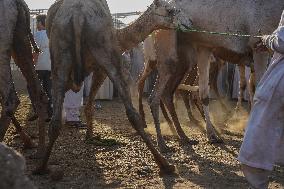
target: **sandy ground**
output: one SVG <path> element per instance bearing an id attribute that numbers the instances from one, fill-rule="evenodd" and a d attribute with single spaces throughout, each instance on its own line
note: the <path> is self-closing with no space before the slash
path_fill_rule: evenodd
<path id="1" fill-rule="evenodd" d="M 99 134 L 104 138 L 109 139 L 114 139 L 120 143 L 114 146 L 98 146 L 91 144 L 85 142 L 85 130 L 80 130 L 64 126 L 61 135 L 56 144 L 50 160 L 50 166 L 64 170 L 64 178 L 60 181 L 52 181 L 49 175 L 39 176 L 35 176 L 31 175 L 31 171 L 35 168 L 36 161 L 28 158 L 35 150 L 22 150 L 22 145 L 17 134 L 11 126 L 8 132 L 5 141 L 8 145 L 23 153 L 27 161 L 27 173 L 36 186 L 43 189 L 92 188 L 170 188 L 234 188 L 238 189 L 243 188 L 249 188 L 240 170 L 240 166 L 236 160 L 236 157 L 240 147 L 243 135 L 243 131 L 248 115 L 244 112 L 237 115 L 238 120 L 230 121 L 229 125 L 224 124 L 223 114 L 216 102 L 212 102 L 211 111 L 215 124 L 222 132 L 225 144 L 212 145 L 208 144 L 205 135 L 200 128 L 189 122 L 184 107 L 180 101 L 178 101 L 178 114 L 183 127 L 190 138 L 198 140 L 200 142 L 197 146 L 179 145 L 177 137 L 172 134 L 163 118 L 162 121 L 162 129 L 167 143 L 171 148 L 173 152 L 165 154 L 166 158 L 177 167 L 178 175 L 160 177 L 158 173 L 158 169 L 153 160 L 151 154 L 139 137 L 131 127 L 126 117 L 123 105 L 119 100 L 102 102 L 103 109 L 95 112 L 94 133 Z M 26 95 L 21 95 L 21 104 L 17 113 L 17 117 L 28 132 L 37 142 L 37 129 L 35 123 L 25 121 L 30 114 L 30 103 Z M 270 179 L 271 183 L 270 188 L 284 188 L 284 168 L 277 167 Z M 147 130 L 152 136 L 154 142 L 155 140 L 155 131 L 149 109 L 145 104 L 146 110 L 147 120 L 149 127 Z M 233 120 L 235 116 L 230 116 Z"/>

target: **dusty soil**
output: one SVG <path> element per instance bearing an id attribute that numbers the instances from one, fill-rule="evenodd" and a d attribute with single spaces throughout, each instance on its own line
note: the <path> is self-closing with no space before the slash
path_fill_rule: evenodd
<path id="1" fill-rule="evenodd" d="M 238 120 L 234 120 L 234 116 L 230 116 L 231 120 L 228 126 L 224 124 L 223 114 L 216 102 L 212 103 L 211 110 L 215 124 L 222 132 L 225 144 L 211 145 L 207 143 L 207 139 L 201 128 L 196 126 L 188 121 L 183 104 L 178 100 L 178 114 L 183 127 L 190 138 L 200 141 L 198 145 L 191 147 L 185 144 L 180 146 L 176 136 L 172 134 L 164 120 L 162 119 L 162 129 L 166 139 L 167 143 L 173 151 L 164 155 L 170 162 L 176 166 L 178 175 L 172 176 L 166 176 L 160 177 L 158 173 L 158 169 L 153 160 L 153 158 L 140 138 L 131 127 L 126 117 L 122 103 L 117 100 L 115 101 L 106 101 L 102 102 L 103 109 L 95 112 L 94 133 L 100 135 L 104 138 L 117 140 L 120 144 L 113 146 L 97 146 L 93 144 L 89 144 L 85 142 L 85 130 L 80 130 L 64 126 L 61 135 L 56 144 L 49 163 L 51 167 L 64 171 L 64 178 L 60 181 L 52 181 L 49 175 L 39 176 L 34 176 L 30 174 L 35 167 L 37 161 L 28 158 L 35 150 L 22 150 L 22 144 L 12 126 L 10 128 L 7 134 L 5 141 L 8 145 L 23 153 L 27 161 L 27 173 L 36 186 L 43 189 L 92 188 L 218 188 L 247 188 L 248 186 L 240 170 L 240 167 L 236 159 L 243 136 L 243 131 L 247 118 L 247 114 L 243 112 L 237 115 Z M 17 117 L 28 132 L 37 142 L 37 129 L 35 123 L 25 121 L 30 114 L 30 103 L 26 95 L 21 95 L 21 104 L 17 113 Z M 270 188 L 284 188 L 284 168 L 277 167 L 272 176 Z M 149 127 L 147 130 L 152 136 L 154 142 L 155 140 L 155 132 L 147 104 L 146 109 L 147 120 Z"/>

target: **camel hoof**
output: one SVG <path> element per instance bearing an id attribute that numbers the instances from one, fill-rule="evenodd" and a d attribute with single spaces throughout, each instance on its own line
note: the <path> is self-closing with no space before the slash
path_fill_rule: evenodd
<path id="1" fill-rule="evenodd" d="M 49 174 L 50 170 L 46 167 L 45 166 L 41 166 L 37 168 L 31 173 L 34 175 L 44 175 Z"/>
<path id="2" fill-rule="evenodd" d="M 209 139 L 209 143 L 212 144 L 219 144 L 224 143 L 223 139 L 220 138 L 214 135 L 212 135 Z"/>
<path id="3" fill-rule="evenodd" d="M 169 165 L 161 167 L 159 173 L 160 176 L 171 175 L 177 175 L 176 168 L 174 165 L 170 165 L 169 163 Z"/>

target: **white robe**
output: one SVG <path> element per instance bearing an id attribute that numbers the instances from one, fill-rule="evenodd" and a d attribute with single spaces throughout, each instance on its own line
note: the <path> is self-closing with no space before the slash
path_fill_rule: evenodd
<path id="1" fill-rule="evenodd" d="M 67 91 L 65 94 L 64 102 L 63 107 L 63 113 L 66 120 L 67 121 L 80 121 L 80 110 L 83 104 L 83 89 L 84 87 L 82 86 L 80 91 L 76 93 L 71 90 Z"/>
<path id="2" fill-rule="evenodd" d="M 266 44 L 268 46 L 275 51 L 272 61 L 257 87 L 254 99 L 254 105 L 250 117 L 244 139 L 243 143 L 241 147 L 238 159 L 241 163 L 252 167 L 270 171 L 273 170 L 273 166 L 278 163 L 284 164 L 284 26 L 284 12 L 283 12 L 281 21 L 278 29 L 267 39 Z"/>

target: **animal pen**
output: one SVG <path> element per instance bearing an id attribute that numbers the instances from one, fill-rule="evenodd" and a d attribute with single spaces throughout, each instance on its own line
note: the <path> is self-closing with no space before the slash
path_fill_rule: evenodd
<path id="1" fill-rule="evenodd" d="M 29 175 L 30 178 L 37 187 L 45 189 L 62 188 L 85 188 L 89 189 L 98 188 L 163 188 L 167 189 L 186 188 L 237 188 L 247 188 L 248 184 L 242 175 L 240 165 L 236 159 L 241 144 L 243 139 L 243 135 L 248 116 L 246 107 L 235 113 L 223 111 L 214 91 L 210 91 L 210 113 L 214 125 L 221 134 L 224 144 L 210 144 L 206 138 L 206 118 L 199 114 L 197 105 L 190 107 L 198 122 L 192 121 L 187 110 L 180 98 L 177 98 L 176 107 L 176 113 L 182 127 L 188 138 L 199 142 L 198 145 L 191 145 L 177 136 L 176 130 L 172 129 L 166 117 L 161 117 L 160 123 L 161 131 L 169 149 L 160 153 L 169 160 L 170 164 L 175 166 L 178 175 L 163 175 L 153 158 L 152 154 L 140 137 L 138 132 L 132 128 L 121 99 L 113 99 L 117 94 L 111 81 L 107 78 L 98 93 L 96 99 L 108 99 L 102 102 L 102 108 L 95 110 L 91 123 L 94 134 L 98 134 L 93 142 L 85 139 L 86 132 L 85 128 L 68 127 L 68 124 L 61 126 L 61 135 L 56 142 L 49 164 L 50 171 L 48 176 Z M 26 93 L 26 83 L 18 67 L 11 61 L 11 67 L 16 89 L 19 93 L 21 103 L 16 114 L 17 118 L 34 140 L 38 140 L 37 132 L 35 128 L 37 123 L 27 121 L 27 117 L 32 113 L 29 97 Z M 239 88 L 239 72 L 236 65 L 225 63 L 217 76 L 218 90 L 225 99 L 228 110 L 235 108 L 235 102 L 231 100 L 238 98 Z M 14 130 L 9 128 L 5 141 L 8 145 L 24 154 L 26 158 L 28 175 L 35 170 L 35 161 L 33 157 L 33 150 L 22 149 L 21 142 Z M 129 51 L 130 57 L 130 66 L 131 84 L 136 83 L 144 65 L 143 43 Z M 152 142 L 156 141 L 157 128 L 151 116 L 152 110 L 144 98 L 143 101 L 145 108 L 145 121 L 148 128 L 143 128 Z M 131 17 L 137 17 L 142 12 L 128 12 L 126 13 L 116 13 L 112 14 L 113 21 L 115 28 L 123 28 L 127 26 L 124 21 Z M 284 176 L 283 167 L 277 166 L 276 171 L 272 177 L 271 189 L 284 187 Z M 47 9 L 36 9 L 30 10 L 31 16 L 31 31 L 36 33 L 36 26 L 35 15 L 47 14 Z M 155 73 L 148 78 L 144 87 L 144 95 L 148 95 L 152 92 L 156 77 Z M 138 109 L 137 96 L 132 94 L 133 106 Z M 246 68 L 246 80 L 249 79 L 250 70 Z M 82 120 L 86 121 L 86 111 L 82 115 Z M 88 80 L 85 80 L 85 86 L 89 86 Z M 154 148 L 159 148 L 159 144 L 155 144 Z M 244 99 L 248 100 L 247 91 Z"/>

